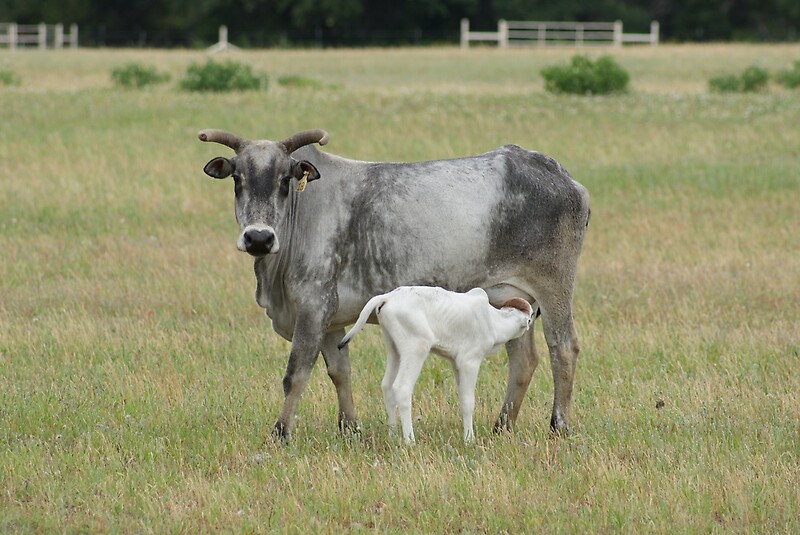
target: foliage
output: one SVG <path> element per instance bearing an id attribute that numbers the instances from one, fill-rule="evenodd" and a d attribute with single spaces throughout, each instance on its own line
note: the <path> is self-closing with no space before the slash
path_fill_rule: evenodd
<path id="1" fill-rule="evenodd" d="M 769 75 L 766 70 L 756 66 L 749 66 L 739 75 L 727 75 L 711 78 L 709 81 L 709 87 L 712 91 L 719 92 L 754 92 L 765 88 L 769 80 Z"/>
<path id="2" fill-rule="evenodd" d="M 587 56 L 574 55 L 569 65 L 552 66 L 544 68 L 539 72 L 545 81 L 545 90 L 556 93 L 566 93 L 584 95 L 595 95 L 625 92 L 628 88 L 629 76 L 628 72 L 616 63 L 611 56 L 605 55 L 592 62 Z"/>
<path id="3" fill-rule="evenodd" d="M 709 79 L 709 86 L 712 91 L 719 92 L 736 92 L 741 91 L 741 79 L 735 75 L 723 75 Z"/>
<path id="4" fill-rule="evenodd" d="M 788 89 L 794 89 L 800 87 L 800 61 L 795 61 L 792 68 L 780 71 L 776 76 L 776 80 Z"/>
<path id="5" fill-rule="evenodd" d="M 268 83 L 268 76 L 264 74 L 254 72 L 251 66 L 231 60 L 219 62 L 209 59 L 204 65 L 192 64 L 187 69 L 185 78 L 181 79 L 180 86 L 184 89 L 190 91 L 225 92 L 229 91 L 266 90 Z"/>
<path id="6" fill-rule="evenodd" d="M 277 81 L 279 85 L 289 87 L 319 89 L 325 87 L 325 84 L 317 80 L 298 75 L 285 75 L 278 77 Z"/>
<path id="7" fill-rule="evenodd" d="M 13 71 L 5 69 L 0 69 L 0 85 L 11 86 L 17 86 L 21 83 L 19 75 L 18 75 Z"/>
<path id="8" fill-rule="evenodd" d="M 137 63 L 127 63 L 129 64 L 112 69 L 111 75 L 112 79 L 117 86 L 125 88 L 142 88 L 150 85 L 163 83 L 169 81 L 170 75 L 165 72 L 159 72 L 154 66 L 147 66 Z"/>
<path id="9" fill-rule="evenodd" d="M 767 71 L 757 66 L 750 66 L 741 74 L 742 86 L 742 90 L 746 92 L 751 92 L 760 90 L 766 87 L 769 80 L 769 75 Z"/>

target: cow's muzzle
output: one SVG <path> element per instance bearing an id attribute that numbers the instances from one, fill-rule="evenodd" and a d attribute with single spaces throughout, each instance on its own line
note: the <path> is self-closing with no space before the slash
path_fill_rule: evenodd
<path id="1" fill-rule="evenodd" d="M 278 242 L 274 232 L 270 227 L 252 225 L 245 228 L 240 237 L 237 243 L 237 248 L 241 251 L 246 252 L 252 256 L 259 257 L 278 252 Z"/>

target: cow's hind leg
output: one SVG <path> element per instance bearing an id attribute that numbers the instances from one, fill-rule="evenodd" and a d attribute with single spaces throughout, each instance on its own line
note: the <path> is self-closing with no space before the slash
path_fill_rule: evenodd
<path id="1" fill-rule="evenodd" d="M 523 336 L 507 342 L 506 347 L 508 357 L 508 379 L 505 399 L 499 415 L 494 426 L 494 431 L 498 432 L 506 430 L 510 431 L 515 423 L 523 400 L 528 388 L 533 374 L 538 364 L 538 357 L 535 347 L 533 323 L 530 328 Z"/>
<path id="2" fill-rule="evenodd" d="M 347 345 L 339 351 L 337 345 L 346 332 L 342 329 L 326 334 L 322 344 L 322 352 L 326 365 L 328 375 L 336 389 L 338 401 L 338 426 L 341 431 L 351 431 L 356 432 L 360 431 L 354 406 L 351 385 L 351 371 Z"/>
<path id="3" fill-rule="evenodd" d="M 553 431 L 560 434 L 567 434 L 571 400 L 579 351 L 578 339 L 574 326 L 571 305 L 571 299 L 563 295 L 553 294 L 549 296 L 538 296 L 541 304 L 544 335 L 549 349 L 554 385 L 554 397 L 553 408 L 550 425 Z"/>

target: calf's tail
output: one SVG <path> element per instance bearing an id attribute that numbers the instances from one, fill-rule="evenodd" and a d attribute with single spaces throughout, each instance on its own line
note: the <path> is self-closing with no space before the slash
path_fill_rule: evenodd
<path id="1" fill-rule="evenodd" d="M 383 294 L 374 297 L 369 300 L 362 310 L 355 324 L 345 335 L 337 346 L 340 350 L 362 329 L 373 312 L 374 311 L 384 305 L 388 299 L 387 294 Z"/>

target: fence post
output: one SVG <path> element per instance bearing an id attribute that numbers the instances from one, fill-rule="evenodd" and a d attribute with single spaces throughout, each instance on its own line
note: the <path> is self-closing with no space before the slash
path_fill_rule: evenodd
<path id="1" fill-rule="evenodd" d="M 576 24 L 576 48 L 583 48 L 584 29 L 582 24 L 578 24 L 577 26 Z"/>
<path id="2" fill-rule="evenodd" d="M 655 46 L 659 43 L 659 39 L 660 27 L 659 22 L 654 20 L 655 21 L 651 21 L 650 30 L 650 42 L 651 46 Z"/>
<path id="3" fill-rule="evenodd" d="M 47 28 L 45 23 L 40 23 L 38 26 L 38 46 L 41 50 L 46 48 Z"/>
<path id="4" fill-rule="evenodd" d="M 540 23 L 537 28 L 537 35 L 538 43 L 537 41 L 538 46 L 546 46 L 546 23 Z"/>
<path id="5" fill-rule="evenodd" d="M 462 18 L 460 24 L 460 45 L 462 49 L 469 49 L 469 20 L 466 18 Z"/>
<path id="6" fill-rule="evenodd" d="M 75 22 L 70 25 L 70 46 L 74 49 L 78 48 L 78 26 Z"/>
<path id="7" fill-rule="evenodd" d="M 508 24 L 506 20 L 500 19 L 498 22 L 498 44 L 500 48 L 507 48 L 508 44 Z"/>
<path id="8" fill-rule="evenodd" d="M 10 23 L 8 28 L 9 40 L 9 47 L 12 51 L 17 48 L 18 38 L 18 28 L 17 23 Z"/>
<path id="9" fill-rule="evenodd" d="M 622 46 L 623 40 L 623 25 L 621 20 L 616 20 L 614 23 L 613 38 L 614 46 L 618 47 Z"/>
<path id="10" fill-rule="evenodd" d="M 219 28 L 219 38 L 218 42 L 214 45 L 208 48 L 207 51 L 211 53 L 216 53 L 221 51 L 230 50 L 238 50 L 238 47 L 228 42 L 228 29 L 226 25 L 221 25 Z"/>
<path id="11" fill-rule="evenodd" d="M 57 50 L 63 48 L 64 38 L 64 31 L 62 22 L 55 25 L 54 38 L 54 46 Z"/>

